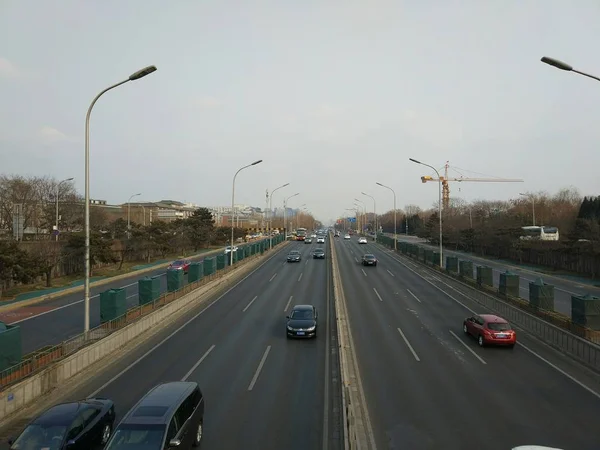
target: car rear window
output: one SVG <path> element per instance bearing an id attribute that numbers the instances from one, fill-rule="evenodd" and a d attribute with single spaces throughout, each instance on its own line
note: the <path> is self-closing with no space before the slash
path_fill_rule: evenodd
<path id="1" fill-rule="evenodd" d="M 488 328 L 494 331 L 507 331 L 512 329 L 508 323 L 495 322 L 491 322 L 489 323 L 488 324 Z"/>

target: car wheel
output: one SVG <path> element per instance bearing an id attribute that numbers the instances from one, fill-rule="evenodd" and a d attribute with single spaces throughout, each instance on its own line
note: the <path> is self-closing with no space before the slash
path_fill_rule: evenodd
<path id="1" fill-rule="evenodd" d="M 482 335 L 479 335 L 478 340 L 478 344 L 481 348 L 482 347 L 486 344 L 485 343 Z"/>
<path id="2" fill-rule="evenodd" d="M 514 349 L 515 345 L 516 344 L 513 344 L 509 345 L 510 350 L 511 349 Z"/>
<path id="3" fill-rule="evenodd" d="M 463 324 L 463 332 L 466 334 L 468 334 L 468 329 L 466 324 Z"/>
<path id="4" fill-rule="evenodd" d="M 102 430 L 101 439 L 101 445 L 104 446 L 108 441 L 110 437 L 112 432 L 112 428 L 110 424 L 108 423 L 106 424 L 105 424 Z"/>
<path id="5" fill-rule="evenodd" d="M 199 424 L 196 432 L 196 436 L 194 442 L 193 441 L 193 446 L 196 447 L 200 446 L 202 440 L 203 434 L 203 421 L 201 420 Z"/>
<path id="6" fill-rule="evenodd" d="M 374 263 L 375 268 L 377 265 L 377 263 Z"/>

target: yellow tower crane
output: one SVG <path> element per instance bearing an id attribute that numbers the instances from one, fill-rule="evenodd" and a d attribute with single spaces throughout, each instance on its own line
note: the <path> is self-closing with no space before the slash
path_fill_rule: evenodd
<path id="1" fill-rule="evenodd" d="M 470 182 L 524 182 L 524 179 L 495 178 L 486 178 L 456 177 L 449 177 L 448 174 L 449 162 L 447 161 L 444 167 L 444 175 L 438 179 L 430 176 L 421 176 L 422 183 L 433 181 L 437 182 L 441 181 L 442 187 L 442 193 L 443 207 L 446 208 L 449 206 L 450 196 L 450 190 L 448 182 L 450 181 L 457 182 L 469 181 Z"/>

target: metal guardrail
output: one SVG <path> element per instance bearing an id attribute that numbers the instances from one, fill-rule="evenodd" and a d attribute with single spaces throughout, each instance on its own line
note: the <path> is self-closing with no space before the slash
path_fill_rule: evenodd
<path id="1" fill-rule="evenodd" d="M 549 322 L 553 317 L 546 311 L 526 311 L 523 304 L 515 305 L 510 302 L 525 302 L 507 297 L 499 298 L 501 294 L 494 292 L 487 293 L 481 290 L 486 288 L 467 284 L 473 280 L 462 279 L 460 275 L 441 270 L 438 266 L 431 266 L 419 259 L 418 255 L 412 255 L 401 253 L 399 249 L 397 253 L 401 256 L 419 264 L 416 269 L 423 275 L 433 273 L 444 276 L 443 282 L 459 293 L 496 312 L 511 322 L 526 330 L 533 335 L 541 339 L 548 344 L 562 351 L 591 368 L 600 372 L 600 333 L 595 331 L 578 326 L 567 319 L 560 319 L 559 323 L 565 323 L 578 333 L 582 333 L 584 337 L 578 335 L 568 330 Z M 535 314 L 550 316 L 547 318 Z"/>
<path id="2" fill-rule="evenodd" d="M 73 354 L 82 348 L 92 344 L 136 321 L 141 318 L 207 284 L 216 279 L 220 278 L 234 269 L 243 265 L 247 261 L 251 261 L 261 256 L 261 252 L 238 261 L 232 266 L 228 265 L 221 270 L 217 270 L 212 274 L 203 276 L 201 280 L 187 284 L 176 291 L 162 293 L 159 298 L 152 302 L 131 308 L 123 315 L 100 325 L 92 329 L 86 334 L 82 333 L 65 340 L 55 346 L 47 346 L 26 356 L 21 362 L 0 372 L 0 391 L 27 378 L 39 372 L 50 365 Z M 276 245 L 267 251 L 275 249 Z"/>

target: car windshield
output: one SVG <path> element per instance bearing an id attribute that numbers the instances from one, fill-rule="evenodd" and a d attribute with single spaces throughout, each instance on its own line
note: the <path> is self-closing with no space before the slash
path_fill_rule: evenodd
<path id="1" fill-rule="evenodd" d="M 298 251 L 292 251 L 288 254 L 293 255 L 298 255 L 301 253 Z"/>
<path id="2" fill-rule="evenodd" d="M 507 331 L 512 329 L 508 323 L 494 322 L 490 322 L 492 323 L 488 323 L 488 328 L 495 331 Z"/>
<path id="3" fill-rule="evenodd" d="M 165 432 L 165 425 L 125 425 L 119 427 L 114 434 L 113 438 L 110 443 L 105 450 L 161 450 Z"/>
<path id="4" fill-rule="evenodd" d="M 179 260 L 172 262 L 172 265 L 176 266 L 180 265 L 184 265 L 184 261 L 180 260 Z"/>
<path id="5" fill-rule="evenodd" d="M 53 424 L 46 425 L 38 424 L 30 424 L 13 444 L 13 448 L 20 449 L 29 449 L 27 448 L 37 449 L 50 448 L 48 449 L 59 448 L 64 439 L 67 427 Z"/>
<path id="6" fill-rule="evenodd" d="M 364 258 L 365 259 L 375 259 L 375 256 L 373 255 L 367 254 L 369 255 L 365 255 Z"/>
<path id="7" fill-rule="evenodd" d="M 304 320 L 313 319 L 313 312 L 310 310 L 294 310 L 291 315 L 291 319 L 302 319 Z"/>

